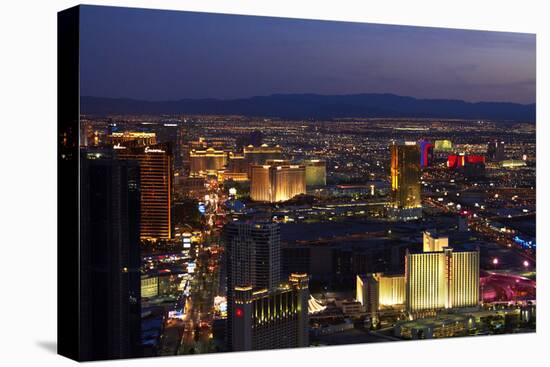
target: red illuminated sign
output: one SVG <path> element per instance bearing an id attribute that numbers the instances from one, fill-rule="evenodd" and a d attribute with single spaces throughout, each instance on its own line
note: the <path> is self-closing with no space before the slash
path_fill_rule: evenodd
<path id="1" fill-rule="evenodd" d="M 485 164 L 485 157 L 480 155 L 449 155 L 447 162 L 447 167 L 454 169 L 462 167 L 466 165 L 473 164 Z"/>

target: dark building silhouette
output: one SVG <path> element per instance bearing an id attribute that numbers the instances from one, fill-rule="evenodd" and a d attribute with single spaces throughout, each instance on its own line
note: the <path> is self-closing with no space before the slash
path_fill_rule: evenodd
<path id="1" fill-rule="evenodd" d="M 505 159 L 505 145 L 504 141 L 494 140 L 490 142 L 489 141 L 487 148 L 487 158 L 491 161 L 499 162 Z"/>
<path id="2" fill-rule="evenodd" d="M 97 152 L 89 153 L 84 152 L 81 158 L 81 176 L 80 269 L 79 300 L 80 318 L 79 327 L 81 360 L 93 360 L 136 357 L 140 356 L 141 313 L 140 306 L 140 261 L 139 234 L 140 212 L 140 174 L 138 162 L 132 161 L 114 160 Z"/>

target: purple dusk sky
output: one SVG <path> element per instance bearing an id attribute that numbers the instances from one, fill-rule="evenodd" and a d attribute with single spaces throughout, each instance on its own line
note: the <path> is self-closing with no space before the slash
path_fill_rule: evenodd
<path id="1" fill-rule="evenodd" d="M 235 98 L 278 93 L 352 94 L 357 93 L 391 93 L 422 98 L 446 98 L 473 101 L 499 101 L 534 103 L 536 82 L 536 37 L 532 34 L 460 30 L 262 17 L 225 15 L 185 12 L 106 7 L 82 6 L 81 11 L 81 95 L 104 97 L 123 97 L 151 100 L 172 100 L 186 98 Z"/>

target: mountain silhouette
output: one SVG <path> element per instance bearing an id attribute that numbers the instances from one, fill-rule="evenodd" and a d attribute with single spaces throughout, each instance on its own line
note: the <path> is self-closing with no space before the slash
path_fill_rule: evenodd
<path id="1" fill-rule="evenodd" d="M 278 94 L 235 99 L 185 99 L 169 101 L 148 101 L 124 98 L 107 98 L 87 96 L 81 97 L 81 113 L 89 115 L 130 114 L 187 114 L 238 115 L 293 119 L 371 118 L 398 117 L 423 118 L 444 118 L 498 120 L 535 122 L 536 114 L 536 105 L 504 102 L 468 102 L 460 100 L 442 99 L 422 99 L 391 94 L 370 94 L 334 95 L 304 94 Z"/>

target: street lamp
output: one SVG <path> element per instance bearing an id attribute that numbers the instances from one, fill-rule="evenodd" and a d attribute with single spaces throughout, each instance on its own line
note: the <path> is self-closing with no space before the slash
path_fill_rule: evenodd
<path id="1" fill-rule="evenodd" d="M 529 262 L 526 260 L 523 261 L 523 266 L 527 268 L 528 266 L 529 268 Z"/>

